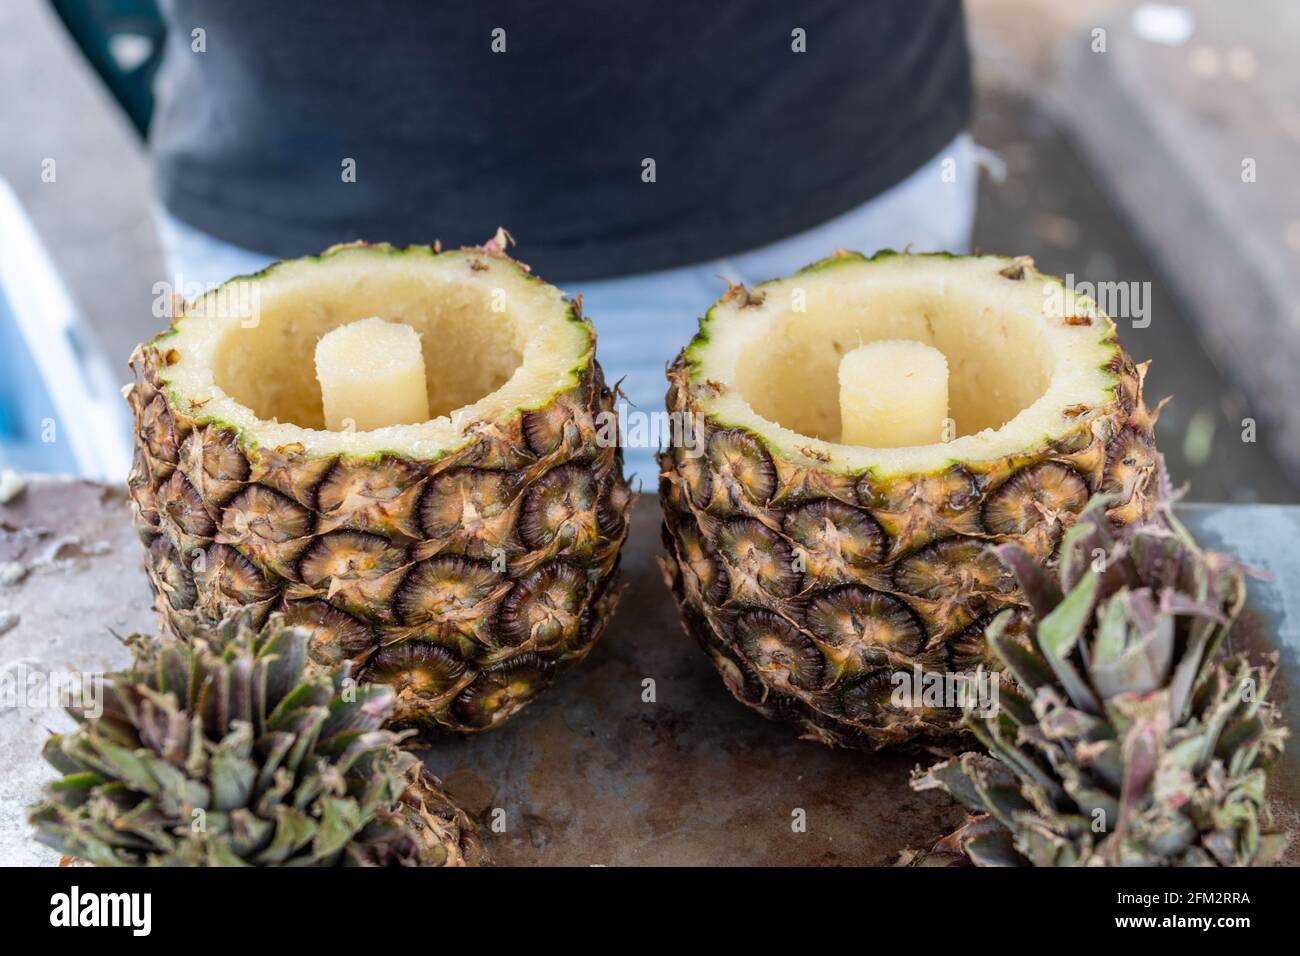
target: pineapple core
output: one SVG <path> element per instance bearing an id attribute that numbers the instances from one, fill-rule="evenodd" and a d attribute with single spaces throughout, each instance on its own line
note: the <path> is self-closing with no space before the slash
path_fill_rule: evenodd
<path id="1" fill-rule="evenodd" d="M 933 444 L 953 436 L 944 434 L 948 411 L 948 364 L 942 352 L 920 342 L 908 340 L 883 340 L 867 343 L 846 353 L 841 360 L 838 373 L 841 420 L 841 443 L 874 448 L 892 448 Z"/>
<path id="2" fill-rule="evenodd" d="M 430 418 L 426 381 L 426 372 L 418 333 L 410 326 L 370 317 L 335 328 L 318 340 L 315 352 L 316 372 L 321 391 L 326 429 L 366 431 L 389 426 L 424 422 Z"/>

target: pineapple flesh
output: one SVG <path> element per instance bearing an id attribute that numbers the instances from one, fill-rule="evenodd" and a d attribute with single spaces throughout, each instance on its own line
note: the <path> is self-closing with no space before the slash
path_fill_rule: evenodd
<path id="1" fill-rule="evenodd" d="M 326 428 L 334 431 L 350 429 L 367 430 L 395 425 L 421 423 L 430 419 L 426 372 L 418 333 L 409 325 L 387 322 L 376 316 L 352 322 L 329 331 L 319 339 L 315 351 L 315 369 L 320 386 Z"/>
<path id="2" fill-rule="evenodd" d="M 989 546 L 1013 541 L 1045 564 L 1093 493 L 1115 492 L 1108 518 L 1122 524 L 1149 516 L 1156 483 L 1155 418 L 1142 401 L 1143 374 L 1118 344 L 1114 323 L 1089 301 L 1021 259 L 880 253 L 871 258 L 843 251 L 784 280 L 730 290 L 702 319 L 700 331 L 669 370 L 668 409 L 694 424 L 693 438 L 662 453 L 660 491 L 668 556 L 663 567 L 688 632 L 703 645 L 735 697 L 764 714 L 796 722 L 808 738 L 867 749 L 962 735 L 960 706 L 900 706 L 893 694 L 899 674 L 964 672 L 999 667 L 982 634 L 1001 609 L 1024 606 L 1023 594 Z M 946 358 L 950 441 L 931 424 L 927 443 L 889 447 L 889 441 L 845 444 L 839 370 L 847 352 L 884 339 L 922 344 Z M 939 395 L 934 379 L 921 392 Z"/>
<path id="3" fill-rule="evenodd" d="M 880 448 L 891 448 L 930 444 L 943 438 L 945 424 L 948 420 L 948 364 L 942 352 L 924 343 L 906 340 L 883 340 L 865 344 L 848 352 L 840 362 L 838 370 L 841 428 L 840 444 Z"/>
<path id="4" fill-rule="evenodd" d="M 601 427 L 614 402 L 594 355 L 595 331 L 579 309 L 492 244 L 448 251 L 359 244 L 332 248 L 321 256 L 280 263 L 198 299 L 132 358 L 138 380 L 127 394 L 136 422 L 136 453 L 128 487 L 164 627 L 182 637 L 211 626 L 231 611 L 246 610 L 258 624 L 274 612 L 311 630 L 311 661 L 329 669 L 349 660 L 360 679 L 390 684 L 396 692 L 394 724 L 430 736 L 441 730 L 467 733 L 497 726 L 588 653 L 608 622 L 616 600 L 617 565 L 632 498 L 622 472 L 622 452 Z M 423 421 L 366 422 L 338 431 L 328 407 L 334 364 L 314 364 L 318 340 L 353 337 L 377 315 L 409 343 L 416 336 L 425 383 Z M 412 361 L 395 372 L 406 386 L 416 377 Z M 365 411 L 367 395 L 352 395 L 352 412 Z"/>

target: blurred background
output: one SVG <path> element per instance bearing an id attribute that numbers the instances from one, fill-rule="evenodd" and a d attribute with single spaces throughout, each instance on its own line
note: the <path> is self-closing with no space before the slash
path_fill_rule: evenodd
<path id="1" fill-rule="evenodd" d="M 1122 282 L 1150 293 L 1142 308 L 1150 323 L 1122 323 L 1121 334 L 1131 355 L 1153 360 L 1146 391 L 1152 401 L 1172 394 L 1157 434 L 1176 482 L 1190 482 L 1192 500 L 1295 502 L 1300 484 L 1300 156 L 1300 4 L 1287 1 L 1149 3 L 1126 0 L 967 0 L 977 90 L 973 129 L 982 168 L 974 243 L 978 251 L 1032 255 L 1042 271 L 1086 283 Z M 128 423 L 118 389 L 129 377 L 126 360 L 135 344 L 159 330 L 154 285 L 164 273 L 150 215 L 150 182 L 140 131 L 147 123 L 161 27 L 152 0 L 13 0 L 0 5 L 0 336 L 0 470 L 59 472 L 121 480 L 129 463 Z M 114 32 L 107 36 L 83 29 L 91 14 L 113 13 Z"/>

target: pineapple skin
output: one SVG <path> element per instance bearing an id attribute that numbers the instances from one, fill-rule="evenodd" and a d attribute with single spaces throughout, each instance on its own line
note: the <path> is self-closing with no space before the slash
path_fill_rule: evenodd
<path id="1" fill-rule="evenodd" d="M 618 560 L 634 498 L 622 473 L 622 449 L 598 435 L 602 413 L 613 414 L 614 398 L 590 349 L 573 386 L 537 408 L 469 426 L 465 445 L 430 461 L 389 454 L 364 458 L 304 456 L 300 446 L 250 447 L 232 427 L 202 418 L 202 408 L 180 408 L 160 377 L 168 361 L 166 333 L 138 348 L 130 360 L 137 379 L 125 395 L 134 415 L 135 454 L 127 485 L 163 629 L 183 640 L 213 626 L 232 610 L 247 609 L 258 626 L 274 611 L 312 630 L 310 662 L 330 669 L 349 659 L 359 680 L 390 684 L 398 696 L 390 726 L 416 731 L 413 740 L 491 729 L 519 711 L 562 672 L 584 659 L 603 632 L 618 602 Z"/>
<path id="2" fill-rule="evenodd" d="M 702 411 L 698 400 L 711 385 L 690 383 L 685 350 L 668 370 L 667 408 L 702 423 L 702 456 L 676 446 L 659 455 L 663 540 L 667 553 L 659 562 L 687 634 L 701 645 L 736 699 L 768 718 L 795 723 L 804 738 L 851 749 L 940 746 L 967 736 L 960 708 L 890 707 L 892 672 L 965 672 L 1003 668 L 984 640 L 984 630 L 999 610 L 1027 606 L 1015 580 L 988 546 L 1015 542 L 1046 564 L 1092 494 L 1107 491 L 1121 496 L 1106 514 L 1118 526 L 1149 519 L 1159 486 L 1154 421 L 1141 395 L 1148 362 L 1136 366 L 1117 341 L 1112 325 L 1110 370 L 1117 379 L 1112 397 L 1059 437 L 992 461 L 954 462 L 944 471 L 879 479 L 870 472 L 854 473 L 792 460 L 754 431 L 719 424 Z M 1024 275 L 1011 268 L 1003 275 L 1015 281 Z M 727 296 L 748 294 L 738 285 Z"/>

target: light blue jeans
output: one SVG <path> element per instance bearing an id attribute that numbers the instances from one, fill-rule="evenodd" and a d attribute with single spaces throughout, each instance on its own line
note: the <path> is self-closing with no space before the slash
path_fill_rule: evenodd
<path id="1" fill-rule="evenodd" d="M 646 413 L 661 409 L 666 388 L 665 368 L 696 331 L 698 320 L 725 289 L 725 278 L 748 285 L 786 275 L 841 248 L 870 254 L 882 248 L 966 252 L 974 219 L 978 168 L 971 136 L 963 132 L 940 153 L 900 183 L 861 206 L 805 232 L 741 254 L 663 271 L 585 282 L 564 291 L 583 294 L 585 314 L 597 325 L 599 358 L 610 383 L 622 379 L 621 388 L 632 408 Z M 167 267 L 177 290 L 189 283 L 210 283 L 257 271 L 274 260 L 207 235 L 158 209 L 156 219 Z M 654 447 L 625 448 L 627 472 L 638 476 L 648 491 L 657 487 Z M 521 258 L 527 260 L 526 236 Z"/>

